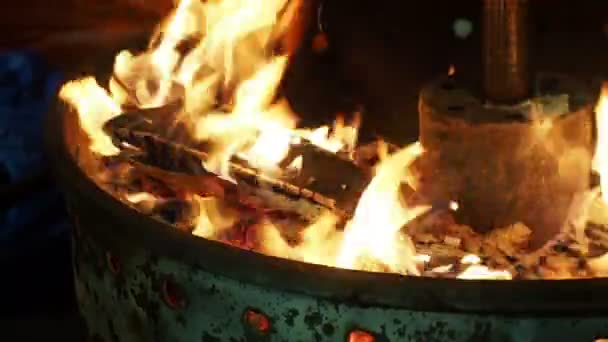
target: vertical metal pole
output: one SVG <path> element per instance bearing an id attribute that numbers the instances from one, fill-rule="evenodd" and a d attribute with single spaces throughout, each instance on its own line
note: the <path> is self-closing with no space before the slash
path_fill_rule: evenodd
<path id="1" fill-rule="evenodd" d="M 529 0 L 483 0 L 483 40 L 482 44 L 484 69 L 483 84 L 486 98 L 491 101 L 501 103 L 514 103 L 526 99 L 530 94 L 530 70 L 528 50 L 528 32 Z"/>

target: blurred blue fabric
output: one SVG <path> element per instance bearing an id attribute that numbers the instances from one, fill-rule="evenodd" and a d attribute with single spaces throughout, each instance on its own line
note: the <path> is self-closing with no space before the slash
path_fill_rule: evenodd
<path id="1" fill-rule="evenodd" d="M 0 54 L 0 186 L 17 185 L 30 178 L 50 177 L 44 152 L 43 137 L 43 126 L 44 118 L 62 82 L 62 74 L 50 67 L 40 55 L 27 51 L 23 51 Z M 61 194 L 53 182 L 47 182 L 31 191 L 17 201 L 12 201 L 8 207 L 0 208 L 0 251 L 28 248 L 24 244 L 36 244 L 56 237 L 67 236 L 68 229 L 67 218 Z"/>

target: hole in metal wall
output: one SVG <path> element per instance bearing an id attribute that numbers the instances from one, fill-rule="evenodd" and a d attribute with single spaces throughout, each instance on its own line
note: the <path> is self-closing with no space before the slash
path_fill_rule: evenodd
<path id="1" fill-rule="evenodd" d="M 163 299 L 166 304 L 173 309 L 183 309 L 186 305 L 186 300 L 184 292 L 181 288 L 176 282 L 171 279 L 165 279 L 162 284 L 161 289 Z"/>
<path id="2" fill-rule="evenodd" d="M 115 275 L 119 273 L 120 271 L 120 262 L 118 258 L 113 254 L 110 252 L 106 252 L 106 260 L 108 267 L 113 274 Z"/>
<path id="3" fill-rule="evenodd" d="M 373 334 L 363 330 L 354 330 L 349 333 L 347 342 L 373 342 L 376 340 Z"/>
<path id="4" fill-rule="evenodd" d="M 264 314 L 258 310 L 254 309 L 247 309 L 243 315 L 243 321 L 247 328 L 251 331 L 261 335 L 266 335 L 270 332 L 271 326 L 270 319 Z"/>

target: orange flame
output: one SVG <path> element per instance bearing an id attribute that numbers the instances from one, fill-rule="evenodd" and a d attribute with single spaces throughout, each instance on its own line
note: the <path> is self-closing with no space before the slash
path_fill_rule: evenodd
<path id="1" fill-rule="evenodd" d="M 381 262 L 395 272 L 400 273 L 419 274 L 416 264 L 415 252 L 413 244 L 409 237 L 400 233 L 400 230 L 404 224 L 431 208 L 427 206 L 408 208 L 402 202 L 400 196 L 400 185 L 405 179 L 409 165 L 424 151 L 420 143 L 415 143 L 390 156 L 377 166 L 376 174 L 363 194 L 360 199 L 353 218 L 348 224 L 345 230 L 345 237 L 338 256 L 337 265 L 344 268 L 357 268 L 357 262 L 362 257 L 370 257 Z"/>
<path id="2" fill-rule="evenodd" d="M 229 161 L 236 156 L 246 160 L 253 166 L 266 173 L 282 172 L 278 165 L 288 153 L 291 145 L 303 139 L 331 152 L 353 152 L 358 142 L 359 114 L 348 124 L 339 116 L 332 128 L 325 126 L 310 130 L 296 128 L 297 118 L 283 99 L 274 99 L 288 62 L 288 55 L 273 56 L 269 53 L 294 15 L 298 1 L 269 0 L 262 3 L 256 0 L 235 0 L 207 1 L 181 0 L 170 18 L 161 25 L 147 52 L 136 55 L 124 50 L 116 56 L 113 77 L 109 85 L 109 92 L 99 86 L 92 77 L 66 84 L 59 93 L 63 99 L 77 109 L 82 128 L 91 137 L 91 150 L 105 156 L 120 152 L 102 130 L 104 122 L 122 113 L 122 107 L 135 105 L 141 108 L 157 107 L 179 100 L 183 103 L 182 118 L 189 122 L 194 136 L 209 143 L 211 147 L 205 168 L 229 180 Z M 301 232 L 298 246 L 287 244 L 277 228 L 268 222 L 258 232 L 265 253 L 315 263 L 345 268 L 368 270 L 368 263 L 377 263 L 389 271 L 404 274 L 419 275 L 418 264 L 428 262 L 430 256 L 416 254 L 412 240 L 400 230 L 409 221 L 429 210 L 429 206 L 408 207 L 401 199 L 400 184 L 406 182 L 416 189 L 416 180 L 409 170 L 409 165 L 424 152 L 422 146 L 417 142 L 389 156 L 387 145 L 379 145 L 381 158 L 374 177 L 360 199 L 351 221 L 347 223 L 343 232 L 336 229 L 338 218 L 329 212 Z M 193 234 L 212 239 L 235 224 L 239 214 L 215 198 L 196 198 L 201 213 Z M 149 198 L 144 194 L 131 194 L 126 200 L 136 202 Z M 465 277 L 470 277 L 482 266 L 471 264 Z M 295 158 L 289 169 L 301 169 L 302 158 Z"/>
<path id="3" fill-rule="evenodd" d="M 600 187 L 603 201 L 608 204 L 608 82 L 603 88 L 595 110 L 596 114 L 597 138 L 596 148 L 593 163 L 593 168 L 600 176 Z"/>
<path id="4" fill-rule="evenodd" d="M 77 109 L 78 114 L 81 127 L 88 135 L 91 140 L 91 150 L 102 155 L 116 155 L 119 151 L 102 129 L 105 122 L 120 114 L 121 110 L 119 106 L 109 95 L 92 77 L 88 77 L 81 80 L 73 81 L 64 85 L 60 91 L 59 95 L 61 99 Z"/>
<path id="5" fill-rule="evenodd" d="M 505 270 L 493 270 L 486 266 L 480 264 L 482 259 L 478 256 L 473 254 L 468 254 L 461 259 L 461 263 L 469 265 L 464 271 L 457 276 L 458 279 L 481 280 L 491 279 L 496 280 L 511 280 L 512 278 L 511 273 Z"/>

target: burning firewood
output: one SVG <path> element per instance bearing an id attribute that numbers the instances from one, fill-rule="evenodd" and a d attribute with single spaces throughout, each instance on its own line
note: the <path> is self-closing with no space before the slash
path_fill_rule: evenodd
<path id="1" fill-rule="evenodd" d="M 353 163 L 300 138 L 298 142 L 292 145 L 289 153 L 281 164 L 288 165 L 298 158 L 301 160 L 301 168 L 295 172 L 286 172 L 278 176 L 272 176 L 263 173 L 249 165 L 246 161 L 237 157 L 233 157 L 230 164 L 230 175 L 238 182 L 238 186 L 207 171 L 203 165 L 208 157 L 205 144 L 196 142 L 187 134 L 187 129 L 179 120 L 177 108 L 172 105 L 167 107 L 134 111 L 125 113 L 109 121 L 105 126 L 106 133 L 112 137 L 114 144 L 122 150 L 135 167 L 174 186 L 185 187 L 200 193 L 210 192 L 214 195 L 222 197 L 254 197 L 264 202 L 270 207 L 293 211 L 311 220 L 315 219 L 324 211 L 329 209 L 344 217 L 349 217 L 352 213 L 359 197 L 369 181 L 369 175 Z"/>

